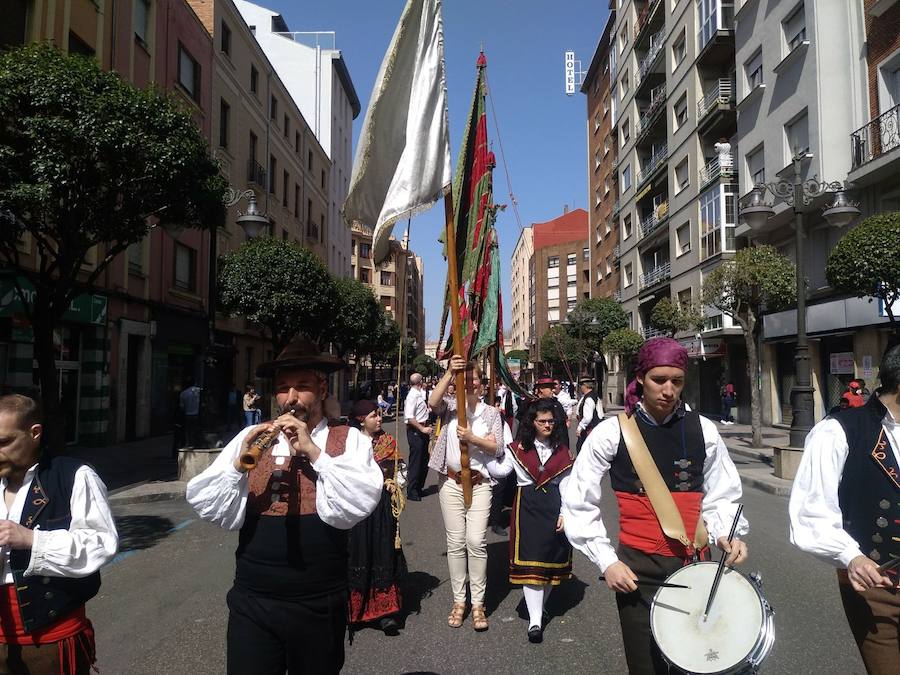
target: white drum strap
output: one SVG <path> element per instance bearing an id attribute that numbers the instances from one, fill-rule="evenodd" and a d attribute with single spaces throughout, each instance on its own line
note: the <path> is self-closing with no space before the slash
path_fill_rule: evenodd
<path id="1" fill-rule="evenodd" d="M 709 540 L 702 515 L 698 519 L 693 543 L 688 539 L 684 522 L 668 487 L 664 481 L 634 418 L 620 412 L 618 418 L 624 441 L 632 463 L 652 506 L 663 531 L 666 536 L 677 540 L 687 547 L 702 548 L 707 547 Z"/>

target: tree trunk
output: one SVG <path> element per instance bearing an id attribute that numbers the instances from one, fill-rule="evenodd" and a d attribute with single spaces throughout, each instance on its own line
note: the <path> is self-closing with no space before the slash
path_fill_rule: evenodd
<path id="1" fill-rule="evenodd" d="M 65 417 L 61 412 L 53 336 L 54 327 L 59 324 L 60 316 L 56 318 L 50 308 L 45 289 L 40 289 L 36 296 L 32 325 L 34 337 L 34 357 L 37 362 L 41 404 L 43 411 L 43 452 L 48 455 L 61 454 L 65 447 L 66 430 L 65 425 Z M 68 405 L 76 405 L 77 401 L 70 401 Z"/>
<path id="2" fill-rule="evenodd" d="M 758 384 L 759 359 L 756 340 L 756 318 L 751 312 L 747 319 L 740 320 L 743 329 L 747 351 L 750 386 L 750 406 L 751 412 L 752 446 L 756 448 L 763 448 L 761 409 L 761 394 Z"/>

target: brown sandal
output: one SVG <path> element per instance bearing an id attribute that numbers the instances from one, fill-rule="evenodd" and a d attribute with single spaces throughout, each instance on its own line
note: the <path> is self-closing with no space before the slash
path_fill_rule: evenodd
<path id="1" fill-rule="evenodd" d="M 485 612 L 484 606 L 480 605 L 473 605 L 471 613 L 472 615 L 474 630 L 480 632 L 488 630 L 488 623 Z"/>
<path id="2" fill-rule="evenodd" d="M 466 607 L 465 603 L 454 602 L 447 620 L 450 627 L 457 628 L 461 627 L 463 623 Z"/>

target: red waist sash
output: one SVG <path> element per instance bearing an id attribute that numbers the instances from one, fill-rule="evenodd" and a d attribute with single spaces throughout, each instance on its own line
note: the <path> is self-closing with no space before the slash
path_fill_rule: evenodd
<path id="1" fill-rule="evenodd" d="M 30 633 L 26 633 L 14 584 L 5 584 L 0 595 L 0 643 L 20 645 L 35 645 L 55 643 L 73 637 L 86 630 L 93 632 L 92 626 L 85 614 L 85 609 L 83 605 L 71 613 L 48 625 L 42 627 Z"/>
<path id="2" fill-rule="evenodd" d="M 690 550 L 678 541 L 670 538 L 664 534 L 648 497 L 644 495 L 615 491 L 620 513 L 620 543 L 650 555 L 659 555 L 689 559 L 695 551 Z M 680 492 L 671 494 L 684 522 L 685 530 L 689 538 L 693 538 L 701 511 L 702 492 Z"/>

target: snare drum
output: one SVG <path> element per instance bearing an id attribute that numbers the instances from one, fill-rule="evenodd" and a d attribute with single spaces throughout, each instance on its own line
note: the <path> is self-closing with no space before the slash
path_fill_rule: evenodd
<path id="1" fill-rule="evenodd" d="M 650 619 L 652 635 L 667 662 L 688 674 L 731 675 L 756 672 L 774 644 L 773 610 L 760 592 L 758 578 L 749 579 L 736 570 L 726 567 L 707 621 L 702 618 L 718 566 L 717 562 L 699 562 L 682 567 L 667 578 L 665 582 L 688 586 L 689 589 L 661 588 L 656 592 L 651 607 Z"/>

